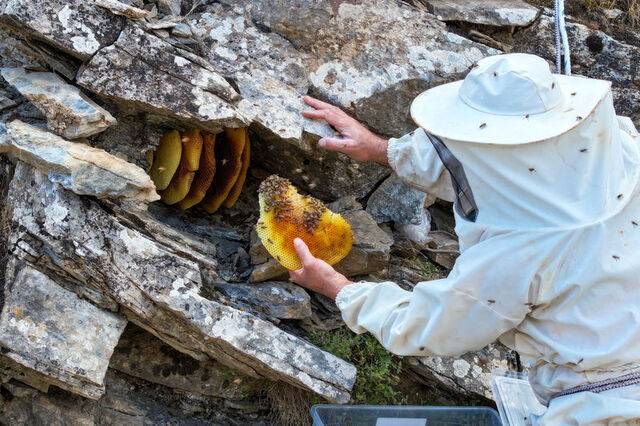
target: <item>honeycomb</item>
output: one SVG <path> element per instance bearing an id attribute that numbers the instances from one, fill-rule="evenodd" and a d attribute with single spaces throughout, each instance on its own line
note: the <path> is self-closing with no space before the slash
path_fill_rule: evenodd
<path id="1" fill-rule="evenodd" d="M 229 194 L 238 178 L 242 169 L 242 152 L 244 148 L 246 135 L 246 129 L 225 129 L 224 133 L 218 139 L 216 146 L 216 172 L 213 182 L 208 191 L 202 204 L 205 210 L 210 213 L 217 211 Z"/>
<path id="2" fill-rule="evenodd" d="M 353 238 L 350 224 L 339 214 L 333 213 L 320 201 L 312 197 L 299 194 L 289 181 L 276 175 L 272 175 L 262 182 L 259 189 L 260 216 L 256 228 L 257 234 L 270 255 L 284 267 L 290 270 L 300 269 L 302 265 L 296 253 L 293 243 L 295 238 L 301 238 L 307 245 L 314 256 L 332 265 L 343 259 L 351 251 Z"/>
<path id="3" fill-rule="evenodd" d="M 188 209 L 199 204 L 211 214 L 223 205 L 228 208 L 233 207 L 243 188 L 250 161 L 250 144 L 246 128 L 232 129 L 224 129 L 222 134 L 216 135 L 195 129 L 188 130 L 181 133 L 176 130 L 170 131 L 163 135 L 157 150 L 147 152 L 147 160 L 149 164 L 148 172 L 154 182 L 163 202 L 170 205 L 178 203 L 181 209 Z"/>

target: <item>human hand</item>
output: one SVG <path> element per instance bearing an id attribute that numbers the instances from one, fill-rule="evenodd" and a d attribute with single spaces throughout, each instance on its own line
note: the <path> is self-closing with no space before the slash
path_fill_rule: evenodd
<path id="1" fill-rule="evenodd" d="M 352 283 L 343 275 L 339 273 L 329 264 L 313 256 L 306 245 L 300 238 L 295 238 L 294 244 L 297 254 L 304 266 L 300 269 L 289 272 L 291 280 L 303 287 L 328 297 L 334 299 L 342 288 Z"/>
<path id="2" fill-rule="evenodd" d="M 347 155 L 357 161 L 375 161 L 382 164 L 388 165 L 387 152 L 388 140 L 381 138 L 370 131 L 364 126 L 337 107 L 306 95 L 303 99 L 306 104 L 314 108 L 313 110 L 303 111 L 303 116 L 307 118 L 324 120 L 338 132 L 343 138 L 337 138 L 327 137 L 320 139 L 319 146 L 327 150 L 341 152 Z"/>

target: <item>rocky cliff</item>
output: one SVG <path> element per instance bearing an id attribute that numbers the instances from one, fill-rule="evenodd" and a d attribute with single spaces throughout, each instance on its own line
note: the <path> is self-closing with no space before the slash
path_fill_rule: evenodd
<path id="1" fill-rule="evenodd" d="M 379 134 L 394 138 L 414 129 L 407 108 L 418 92 L 463 77 L 478 59 L 505 51 L 533 52 L 552 61 L 554 54 L 552 12 L 519 0 L 420 0 L 403 2 L 391 0 L 122 0 L 66 1 L 0 0 L 0 200 L 0 422 L 8 424 L 260 424 L 305 422 L 309 401 L 349 402 L 490 403 L 489 371 L 507 363 L 505 350 L 497 344 L 459 358 L 391 358 L 371 342 L 328 338 L 343 325 L 334 304 L 287 282 L 285 271 L 267 253 L 252 229 L 258 219 L 257 186 L 268 174 L 278 173 L 345 216 L 354 230 L 354 249 L 337 267 L 354 278 L 392 279 L 408 289 L 417 281 L 444 276 L 458 254 L 449 206 L 406 186 L 381 165 L 357 163 L 342 155 L 318 150 L 317 139 L 335 133 L 329 126 L 302 118 L 302 95 L 310 94 L 340 106 Z M 147 171 L 147 153 L 155 149 L 165 131 L 195 129 L 214 133 L 247 126 L 253 153 L 244 190 L 235 206 L 210 215 L 198 208 L 185 211 L 161 203 Z M 640 123 L 640 43 L 631 36 L 623 42 L 570 18 L 568 25 L 575 73 L 612 80 L 618 111 Z M 388 388 L 362 389 L 371 383 L 388 383 Z M 362 344 L 366 357 L 354 355 Z"/>

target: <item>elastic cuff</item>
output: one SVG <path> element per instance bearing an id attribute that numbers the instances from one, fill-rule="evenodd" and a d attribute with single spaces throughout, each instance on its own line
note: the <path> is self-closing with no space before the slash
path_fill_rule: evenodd
<path id="1" fill-rule="evenodd" d="M 337 307 L 341 310 L 350 303 L 351 297 L 356 293 L 363 287 L 368 286 L 375 284 L 376 283 L 362 281 L 355 283 L 344 286 L 337 294 L 335 300 Z"/>
<path id="2" fill-rule="evenodd" d="M 398 175 L 398 170 L 397 159 L 399 156 L 399 152 L 402 144 L 401 139 L 389 138 L 387 146 L 387 157 L 389 165 L 394 172 Z"/>

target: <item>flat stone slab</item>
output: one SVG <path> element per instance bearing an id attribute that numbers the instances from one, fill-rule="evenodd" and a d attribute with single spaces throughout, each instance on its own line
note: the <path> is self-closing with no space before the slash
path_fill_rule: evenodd
<path id="1" fill-rule="evenodd" d="M 118 102 L 128 103 L 132 106 L 162 116 L 172 118 L 183 124 L 188 123 L 216 131 L 225 127 L 245 127 L 249 122 L 236 108 L 233 104 L 239 96 L 235 89 L 203 59 L 178 49 L 154 35 L 147 33 L 135 24 L 129 24 L 122 32 L 114 44 L 100 50 L 78 73 L 77 82 L 87 89 Z"/>
<path id="2" fill-rule="evenodd" d="M 445 21 L 460 21 L 478 24 L 496 26 L 527 26 L 534 22 L 540 11 L 540 9 L 522 0 L 484 0 L 480 1 L 460 0 L 425 0 L 429 10 L 439 18 Z"/>
<path id="3" fill-rule="evenodd" d="M 13 283 L 9 285 L 0 319 L 0 344 L 6 351 L 4 355 L 19 364 L 40 373 L 50 383 L 89 398 L 98 399 L 104 392 L 103 382 L 113 350 L 127 322 L 124 318 L 96 307 L 90 303 L 79 298 L 76 294 L 64 289 L 49 277 L 27 265 L 17 272 Z"/>
<path id="4" fill-rule="evenodd" d="M 103 150 L 81 143 L 70 142 L 52 133 L 35 127 L 18 120 L 6 124 L 0 123 L 0 153 L 7 153 L 37 168 L 48 175 L 49 179 L 80 195 L 89 195 L 101 198 L 127 198 L 145 202 L 150 202 L 159 199 L 155 186 L 148 175 L 140 167 L 112 155 Z"/>
<path id="5" fill-rule="evenodd" d="M 0 19 L 29 38 L 41 40 L 78 58 L 84 60 L 88 59 L 102 47 L 114 42 L 125 22 L 124 17 L 116 16 L 106 9 L 98 6 L 89 1 L 79 0 L 51 0 L 43 1 L 21 0 L 9 0 L 4 3 L 4 10 L 0 10 Z"/>
<path id="6" fill-rule="evenodd" d="M 404 225 L 411 224 L 416 225 L 420 223 L 425 205 L 426 193 L 420 191 L 412 187 L 400 179 L 397 175 L 394 174 L 388 178 L 372 193 L 367 202 L 366 211 L 379 223 L 392 221 L 397 224 Z"/>
<path id="7" fill-rule="evenodd" d="M 48 127 L 54 132 L 67 139 L 83 138 L 101 132 L 110 126 L 116 123 L 116 119 L 107 111 L 91 100 L 76 87 L 67 83 L 55 73 L 47 72 L 28 72 L 23 68 L 2 68 L 0 72 L 3 78 L 29 100 L 47 117 Z"/>

